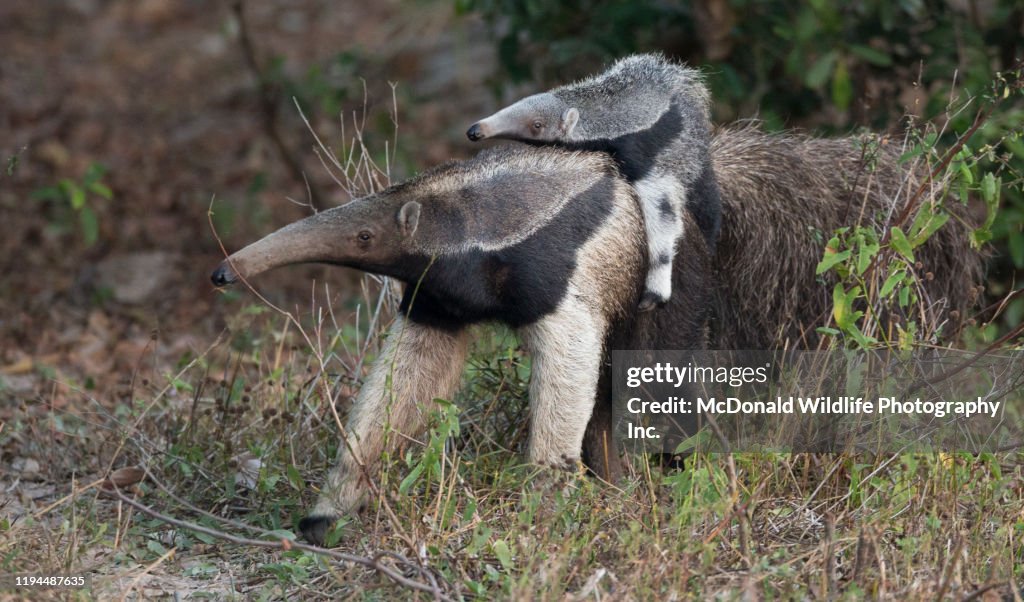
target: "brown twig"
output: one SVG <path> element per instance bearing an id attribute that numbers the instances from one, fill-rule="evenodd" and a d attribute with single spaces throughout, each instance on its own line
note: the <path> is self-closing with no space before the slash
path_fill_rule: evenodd
<path id="1" fill-rule="evenodd" d="M 198 507 L 179 496 L 167 486 L 154 476 L 148 467 L 144 467 L 146 479 L 154 483 L 162 491 L 174 501 L 191 511 L 231 526 L 238 529 L 249 530 L 253 531 L 265 536 L 268 532 L 260 528 L 253 525 L 249 525 L 240 521 L 218 515 Z"/>
<path id="2" fill-rule="evenodd" d="M 830 599 L 838 595 L 838 584 L 836 578 L 836 573 L 835 558 L 836 554 L 835 545 L 835 519 L 831 512 L 827 512 L 825 516 L 826 535 L 825 556 L 825 582 L 827 586 L 827 595 Z"/>
<path id="3" fill-rule="evenodd" d="M 1005 306 L 1018 297 L 1024 294 L 1024 288 L 1020 288 L 1008 293 L 998 300 L 975 313 L 970 319 L 977 319 L 986 314 L 990 311 L 995 310 L 995 312 L 990 319 L 990 321 L 995 320 L 1002 311 Z"/>
<path id="4" fill-rule="evenodd" d="M 427 574 L 428 570 L 415 564 L 394 552 L 381 552 L 372 558 L 332 550 L 281 538 L 276 541 L 260 540 L 237 536 L 215 529 L 171 517 L 151 508 L 124 494 L 118 488 L 104 493 L 113 496 L 122 502 L 151 517 L 178 528 L 205 534 L 222 540 L 241 545 L 271 549 L 288 550 L 296 549 L 328 557 L 339 561 L 357 564 L 374 570 L 384 575 L 397 584 L 412 589 L 429 593 L 439 600 L 454 600 L 442 591 L 439 586 L 433 586 L 404 576 L 393 568 L 381 562 L 381 558 L 390 557 L 414 569 L 422 575 Z"/>
<path id="5" fill-rule="evenodd" d="M 1010 584 L 1010 582 L 1003 581 L 999 582 L 991 583 L 976 590 L 963 598 L 961 602 L 971 602 L 980 598 L 990 591 Z"/>
<path id="6" fill-rule="evenodd" d="M 943 381 L 956 375 L 968 368 L 972 366 L 984 357 L 995 351 L 1014 338 L 1024 334 L 1024 322 L 998 339 L 982 350 L 976 353 L 966 360 L 947 371 L 929 379 L 921 379 L 911 384 L 903 395 L 909 396 L 916 392 L 925 386 L 931 386 Z"/>
<path id="7" fill-rule="evenodd" d="M 949 588 L 956 570 L 960 562 L 964 544 L 964 539 L 961 534 L 957 534 L 954 539 L 955 542 L 950 556 L 947 560 L 945 568 L 941 575 L 941 579 L 935 599 L 939 600 L 944 599 L 945 595 Z"/>

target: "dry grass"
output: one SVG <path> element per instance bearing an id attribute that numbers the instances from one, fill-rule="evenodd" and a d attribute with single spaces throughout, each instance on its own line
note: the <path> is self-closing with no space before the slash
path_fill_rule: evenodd
<path id="1" fill-rule="evenodd" d="M 640 461 L 630 478 L 617 489 L 584 477 L 554 488 L 532 487 L 532 468 L 520 465 L 515 443 L 522 440 L 525 362 L 506 337 L 484 343 L 467 373 L 469 387 L 457 401 L 460 413 L 437 417 L 424 447 L 388 462 L 379 477 L 380 494 L 366 513 L 341 527 L 336 550 L 366 559 L 393 552 L 381 560 L 402 574 L 454 598 L 474 596 L 529 599 L 724 597 L 822 598 L 828 595 L 898 599 L 962 598 L 985 587 L 1007 597 L 1011 580 L 1019 582 L 1024 524 L 1024 474 L 1019 455 L 906 455 L 871 457 L 768 454 L 694 455 L 682 471 L 666 475 Z M 91 573 L 94 597 L 212 594 L 216 598 L 416 597 L 414 591 L 365 566 L 304 551 L 226 542 L 151 518 L 123 502 L 100 494 L 98 484 L 109 466 L 141 466 L 152 474 L 132 490 L 133 498 L 164 515 L 203 525 L 220 533 L 272 542 L 288 538 L 324 473 L 338 444 L 332 413 L 321 393 L 325 382 L 342 407 L 352 391 L 354 373 L 321 369 L 314 349 L 291 346 L 287 334 L 274 344 L 266 340 L 235 352 L 225 340 L 180 372 L 166 395 L 137 391 L 138 402 L 117 416 L 52 414 L 6 426 L 5 436 L 21 437 L 49 462 L 36 482 L 3 483 L 8 499 L 0 545 L 4 572 Z M 283 318 L 257 315 L 248 326 L 261 332 L 284 332 Z M 232 375 L 223 384 L 206 375 L 220 368 Z M 340 343 L 328 352 L 347 357 Z M 406 480 L 420 466 L 419 478 Z"/>

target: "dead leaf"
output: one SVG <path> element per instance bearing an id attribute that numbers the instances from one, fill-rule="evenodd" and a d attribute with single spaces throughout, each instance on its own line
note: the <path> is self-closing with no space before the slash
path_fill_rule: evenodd
<path id="1" fill-rule="evenodd" d="M 246 452 L 234 458 L 234 462 L 238 465 L 238 471 L 234 477 L 236 483 L 252 490 L 256 489 L 262 464 L 261 460 L 250 453 Z"/>
<path id="2" fill-rule="evenodd" d="M 16 472 L 21 474 L 21 476 L 26 477 L 38 475 L 40 471 L 40 465 L 38 461 L 32 458 L 28 458 L 16 457 L 11 463 L 11 468 Z"/>
<path id="3" fill-rule="evenodd" d="M 14 363 L 0 369 L 0 374 L 7 375 L 14 375 L 27 373 L 32 371 L 33 367 L 33 362 L 31 358 L 26 356 L 22 358 Z"/>
<path id="4" fill-rule="evenodd" d="M 111 490 L 115 488 L 126 488 L 134 485 L 142 481 L 146 474 L 144 469 L 136 466 L 124 467 L 114 470 L 102 484 L 103 489 Z"/>

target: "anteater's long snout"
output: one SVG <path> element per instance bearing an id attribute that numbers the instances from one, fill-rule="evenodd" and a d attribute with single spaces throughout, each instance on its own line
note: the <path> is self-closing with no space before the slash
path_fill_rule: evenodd
<path id="1" fill-rule="evenodd" d="M 346 229 L 338 225 L 347 222 L 345 216 L 350 210 L 351 204 L 318 213 L 288 225 L 250 244 L 223 260 L 210 276 L 211 282 L 216 286 L 225 286 L 281 266 L 303 263 L 327 262 L 344 263 L 346 257 L 340 253 L 335 242 L 345 235 Z"/>
<path id="2" fill-rule="evenodd" d="M 470 127 L 466 133 L 469 140 L 474 141 L 478 141 L 487 138 L 483 128 L 479 122 L 474 124 Z"/>
<path id="3" fill-rule="evenodd" d="M 235 283 L 238 279 L 237 275 L 231 267 L 228 261 L 225 260 L 213 271 L 210 278 L 212 283 L 218 287 L 223 287 Z"/>

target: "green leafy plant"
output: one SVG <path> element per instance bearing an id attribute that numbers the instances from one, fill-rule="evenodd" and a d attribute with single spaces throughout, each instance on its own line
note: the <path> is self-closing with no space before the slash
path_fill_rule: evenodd
<path id="1" fill-rule="evenodd" d="M 91 163 L 80 180 L 63 178 L 55 185 L 38 189 L 32 193 L 32 198 L 57 202 L 77 217 L 81 234 L 87 246 L 91 246 L 99 240 L 99 220 L 95 206 L 99 199 L 110 200 L 114 197 L 111 190 L 102 180 L 108 169 L 99 163 Z M 65 221 L 70 221 L 70 215 Z"/>
<path id="2" fill-rule="evenodd" d="M 398 490 L 400 494 L 406 495 L 415 487 L 421 487 L 424 495 L 430 495 L 432 487 L 443 488 L 445 475 L 445 464 L 453 464 L 452 460 L 446 453 L 449 441 L 460 434 L 459 408 L 451 402 L 441 399 L 435 399 L 436 409 L 432 410 L 430 419 L 429 438 L 426 445 L 414 453 L 411 449 L 406 452 L 405 461 L 409 471 L 399 485 Z M 446 523 L 451 520 L 456 507 L 452 500 L 448 499 L 439 517 Z"/>
<path id="3" fill-rule="evenodd" d="M 985 217 L 970 233 L 971 244 L 977 248 L 991 242 L 1004 188 L 1019 189 L 1021 181 L 1003 182 L 1004 165 L 991 161 L 992 144 L 973 148 L 969 141 L 1002 98 L 989 98 L 988 106 L 978 110 L 972 126 L 960 134 L 954 146 L 946 151 L 939 150 L 939 137 L 933 132 L 921 135 L 918 130 L 910 130 L 911 143 L 900 159 L 903 163 L 918 162 L 929 177 L 917 185 L 908 180 L 907 202 L 897 201 L 907 215 L 897 216 L 884 230 L 874 225 L 839 228 L 825 244 L 823 256 L 816 268 L 817 275 L 834 274 L 832 326 L 820 327 L 817 332 L 831 336 L 843 335 L 854 347 L 864 349 L 880 344 L 905 350 L 922 342 L 935 340 L 941 333 L 941 325 L 920 323 L 918 316 L 926 316 L 925 308 L 914 308 L 921 300 L 918 293 L 922 282 L 934 276 L 923 270 L 914 253 L 952 219 L 964 219 L 948 209 L 951 203 L 966 205 L 972 198 L 984 205 Z M 924 185 L 936 191 L 925 193 Z"/>

